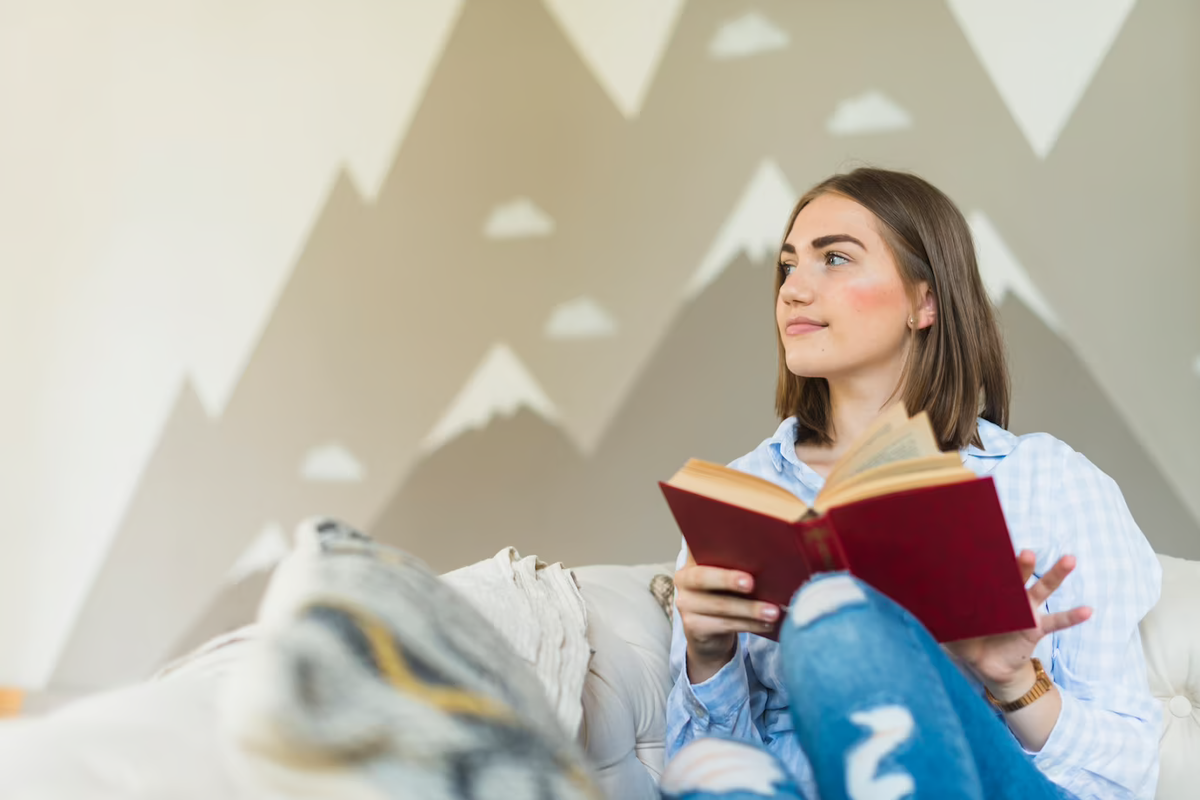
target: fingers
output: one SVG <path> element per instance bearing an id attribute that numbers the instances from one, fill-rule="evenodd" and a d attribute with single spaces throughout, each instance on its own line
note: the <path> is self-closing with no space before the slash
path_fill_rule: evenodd
<path id="1" fill-rule="evenodd" d="M 1023 585 L 1028 583 L 1033 574 L 1036 567 L 1036 554 L 1032 551 L 1027 549 L 1021 551 L 1018 556 L 1018 563 L 1022 578 Z"/>
<path id="2" fill-rule="evenodd" d="M 1091 607 L 1081 606 L 1068 611 L 1058 612 L 1041 617 L 1039 625 L 1044 635 L 1048 635 L 1077 625 L 1090 619 L 1093 613 Z"/>
<path id="3" fill-rule="evenodd" d="M 679 593 L 676 602 L 681 614 L 698 615 L 772 623 L 779 619 L 779 608 L 771 604 L 739 597 L 705 592 Z"/>
<path id="4" fill-rule="evenodd" d="M 751 618 L 715 616 L 699 614 L 687 613 L 680 609 L 680 619 L 689 642 L 702 642 L 716 636 L 745 632 L 759 634 L 765 634 L 773 631 L 777 624 L 776 622 L 768 622 Z"/>
<path id="5" fill-rule="evenodd" d="M 700 566 L 687 566 L 676 573 L 676 606 L 689 639 L 708 637 L 737 632 L 765 633 L 773 629 L 781 613 L 777 606 L 741 596 L 753 589 L 754 584 L 752 576 L 739 571 Z"/>
<path id="6" fill-rule="evenodd" d="M 1075 556 L 1067 555 L 1059 559 L 1052 568 L 1043 575 L 1029 590 L 1029 598 L 1034 605 L 1041 605 L 1060 587 L 1064 579 L 1072 572 L 1076 565 Z"/>
<path id="7" fill-rule="evenodd" d="M 682 590 L 716 592 L 732 592 L 742 594 L 752 591 L 754 584 L 753 577 L 745 572 L 704 566 L 687 566 L 677 572 L 675 576 L 676 587 Z"/>

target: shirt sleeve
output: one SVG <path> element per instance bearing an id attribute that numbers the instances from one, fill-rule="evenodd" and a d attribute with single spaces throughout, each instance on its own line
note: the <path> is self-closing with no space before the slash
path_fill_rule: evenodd
<path id="1" fill-rule="evenodd" d="M 1051 675 L 1062 696 L 1061 714 L 1043 749 L 1034 756 L 1036 765 L 1051 779 L 1081 798 L 1153 798 L 1157 785 L 1161 708 L 1150 692 L 1139 630 L 1140 621 L 1159 599 L 1162 570 L 1156 555 L 1133 519 L 1115 482 L 1080 454 L 1069 450 L 1063 457 L 1057 494 L 1049 499 L 1052 506 L 1053 534 L 1063 553 L 1076 555 L 1077 567 L 1046 605 L 1051 613 L 1086 605 L 1094 609 L 1089 621 L 1052 635 Z"/>
<path id="2" fill-rule="evenodd" d="M 686 640 L 679 617 L 674 613 L 670 661 L 672 684 L 667 707 L 666 755 L 667 762 L 691 740 L 708 736 L 718 736 L 760 744 L 781 761 L 802 788 L 812 785 L 811 768 L 799 745 L 788 708 L 788 698 L 783 686 L 778 643 L 747 633 L 740 633 L 734 657 L 711 678 L 699 684 L 691 684 L 686 671 Z M 686 556 L 686 550 L 680 554 L 677 566 L 681 566 Z"/>

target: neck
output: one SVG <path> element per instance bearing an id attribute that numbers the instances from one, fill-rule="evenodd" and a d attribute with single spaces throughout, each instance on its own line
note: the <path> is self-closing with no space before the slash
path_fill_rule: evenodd
<path id="1" fill-rule="evenodd" d="M 888 370 L 889 374 L 869 377 L 859 376 L 829 380 L 833 449 L 837 453 L 842 452 L 858 438 L 882 412 L 900 400 L 900 393 L 895 391 L 899 378 L 899 373 Z"/>

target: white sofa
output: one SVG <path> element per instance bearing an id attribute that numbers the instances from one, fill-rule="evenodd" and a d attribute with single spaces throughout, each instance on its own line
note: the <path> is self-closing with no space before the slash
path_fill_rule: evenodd
<path id="1" fill-rule="evenodd" d="M 351 771 L 320 765 L 283 765 L 235 748 L 222 735 L 218 697 L 223 678 L 238 667 L 241 644 L 236 635 L 168 678 L 87 699 L 46 719 L 0 725 L 0 796 L 8 800 L 89 800 L 103 798 L 220 798 L 252 800 L 337 797 L 386 800 Z M 657 798 L 655 786 L 663 766 L 670 624 L 649 588 L 653 575 L 669 572 L 670 565 L 590 566 L 575 570 L 589 613 L 589 640 L 594 652 L 583 694 L 584 721 L 579 735 L 609 798 L 619 800 Z M 1200 624 L 1200 563 L 1164 557 L 1163 598 L 1142 627 L 1152 690 L 1166 708 L 1158 798 L 1173 800 L 1196 797 L 1200 781 Z"/>

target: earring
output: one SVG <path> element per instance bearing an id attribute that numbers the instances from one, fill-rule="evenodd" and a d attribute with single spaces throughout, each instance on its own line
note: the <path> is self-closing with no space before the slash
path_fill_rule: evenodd
<path id="1" fill-rule="evenodd" d="M 908 322 L 908 326 L 911 330 L 914 327 L 915 323 L 914 317 L 910 315 Z"/>

